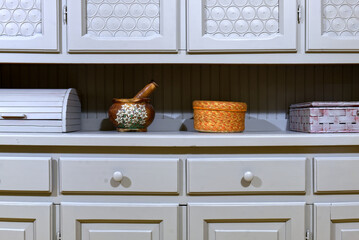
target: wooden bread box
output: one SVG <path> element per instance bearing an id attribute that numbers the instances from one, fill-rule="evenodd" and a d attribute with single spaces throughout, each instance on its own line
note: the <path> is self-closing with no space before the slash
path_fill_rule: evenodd
<path id="1" fill-rule="evenodd" d="M 79 131 L 81 128 L 81 105 L 76 89 L 0 89 L 0 132 L 60 132 L 68 132 Z"/>

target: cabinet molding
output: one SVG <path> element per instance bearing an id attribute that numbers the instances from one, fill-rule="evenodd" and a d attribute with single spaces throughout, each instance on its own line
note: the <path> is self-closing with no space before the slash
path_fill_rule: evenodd
<path id="1" fill-rule="evenodd" d="M 62 240 L 114 239 L 119 239 L 125 237 L 124 239 L 143 240 L 154 240 L 177 239 L 178 235 L 178 204 L 100 204 L 72 203 L 61 203 L 61 214 Z"/>
<path id="2" fill-rule="evenodd" d="M 179 4 L 177 0 L 164 0 L 145 2 L 136 0 L 129 3 L 110 3 L 103 1 L 95 1 L 77 0 L 75 1 L 68 1 L 67 12 L 68 10 L 68 50 L 70 53 L 93 52 L 176 52 L 178 49 L 178 32 Z"/>
<path id="3" fill-rule="evenodd" d="M 359 5 L 354 1 L 348 1 L 348 0 L 336 2 L 332 0 L 326 1 L 320 1 L 306 0 L 307 12 L 306 27 L 307 25 L 306 50 L 309 52 L 359 52 Z"/>
<path id="4" fill-rule="evenodd" d="M 0 52 L 59 52 L 59 0 L 44 0 L 40 1 L 20 1 L 2 1 L 0 4 L 0 8 L 2 19 L 0 22 Z"/>
<path id="5" fill-rule="evenodd" d="M 249 239 L 292 240 L 300 240 L 305 239 L 305 207 L 304 203 L 252 203 L 248 204 L 244 203 L 220 204 L 195 204 L 190 203 L 188 207 L 188 215 L 189 240 L 228 240 L 241 239 L 240 236 L 245 236 Z"/>
<path id="6" fill-rule="evenodd" d="M 208 2 L 204 0 L 187 0 L 188 26 L 188 52 L 295 52 L 297 49 L 297 0 L 286 0 L 256 1 L 253 4 L 245 1 L 234 1 L 232 4 L 227 1 L 223 3 L 215 0 Z"/>

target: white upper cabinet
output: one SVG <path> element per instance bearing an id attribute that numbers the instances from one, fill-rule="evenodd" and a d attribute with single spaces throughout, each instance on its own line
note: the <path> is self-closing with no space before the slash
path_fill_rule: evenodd
<path id="1" fill-rule="evenodd" d="M 188 0 L 188 52 L 295 52 L 297 49 L 297 0 Z"/>
<path id="2" fill-rule="evenodd" d="M 331 51 L 344 52 L 359 52 L 359 0 L 307 0 L 307 51 L 316 52 L 327 52 Z"/>
<path id="3" fill-rule="evenodd" d="M 178 5 L 177 0 L 78 0 L 68 1 L 68 52 L 177 52 L 177 41 Z"/>
<path id="4" fill-rule="evenodd" d="M 59 52 L 59 41 L 58 34 L 59 30 L 58 15 L 58 0 L 0 0 L 0 51 L 5 52 Z"/>

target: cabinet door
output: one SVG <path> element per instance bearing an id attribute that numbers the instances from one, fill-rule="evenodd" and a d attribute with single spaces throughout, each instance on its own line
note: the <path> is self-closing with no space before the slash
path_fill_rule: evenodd
<path id="1" fill-rule="evenodd" d="M 297 50 L 297 0 L 193 0 L 188 0 L 188 51 L 193 52 L 250 52 L 259 51 L 278 52 L 285 51 L 292 52 Z"/>
<path id="2" fill-rule="evenodd" d="M 59 50 L 58 32 L 59 28 L 58 17 L 58 9 L 59 5 L 58 0 L 0 0 L 0 51 L 7 52 L 58 52 Z"/>
<path id="3" fill-rule="evenodd" d="M 307 0 L 307 51 L 318 52 L 332 51 L 345 52 L 343 51 L 355 52 L 359 52 L 359 2 L 356 0 L 311 0 Z"/>
<path id="4" fill-rule="evenodd" d="M 52 225 L 52 203 L 8 203 L 2 202 L 0 205 L 0 240 L 47 240 L 52 239 L 51 231 Z"/>
<path id="5" fill-rule="evenodd" d="M 129 0 L 123 1 L 91 0 L 72 0 L 68 2 L 68 48 L 69 52 L 148 52 L 166 51 L 173 52 L 177 51 L 177 29 L 178 7 L 177 0 Z"/>
<path id="6" fill-rule="evenodd" d="M 242 204 L 189 204 L 188 210 L 189 226 L 189 240 L 256 240 L 260 239 L 273 240 L 300 240 L 305 239 L 305 203 L 257 204 Z"/>
<path id="7" fill-rule="evenodd" d="M 178 231 L 177 227 L 178 223 L 178 205 L 174 204 L 99 204 L 61 203 L 61 214 L 62 240 L 114 240 L 118 239 L 135 240 L 174 240 L 178 239 Z"/>
<path id="8" fill-rule="evenodd" d="M 321 204 L 315 204 L 314 213 L 314 220 L 315 224 L 314 229 L 316 229 L 315 236 L 315 240 L 350 240 L 359 239 L 359 203 L 342 203 L 328 204 L 325 203 Z"/>

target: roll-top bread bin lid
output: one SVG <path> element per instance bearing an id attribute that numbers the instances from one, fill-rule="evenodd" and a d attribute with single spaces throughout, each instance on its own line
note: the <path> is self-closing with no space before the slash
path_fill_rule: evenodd
<path id="1" fill-rule="evenodd" d="M 0 89 L 0 132 L 67 132 L 80 130 L 81 120 L 81 106 L 79 98 L 75 89 Z"/>

